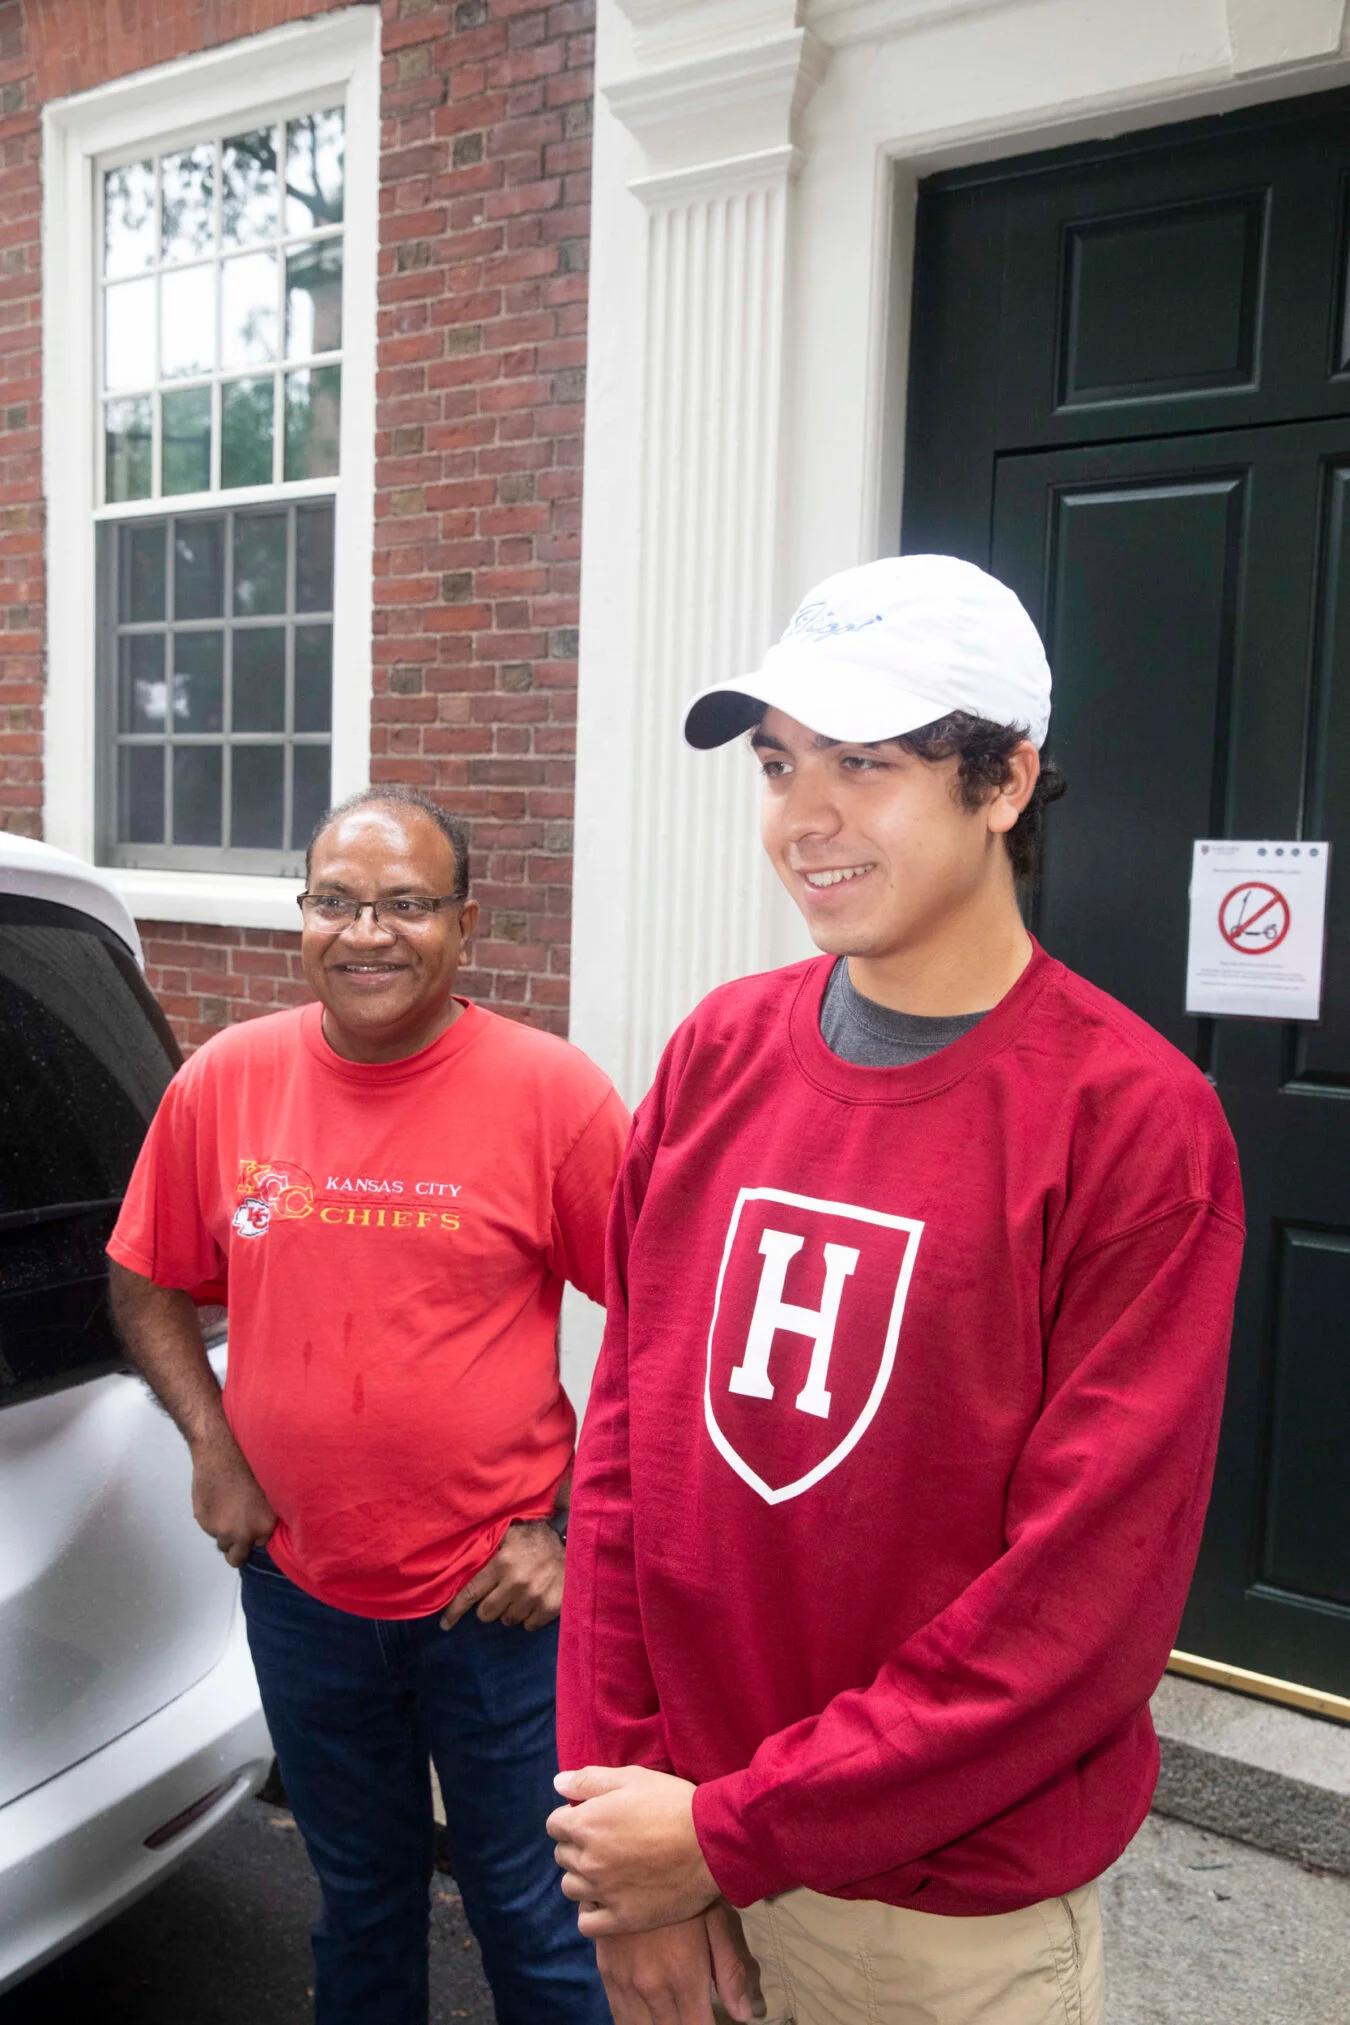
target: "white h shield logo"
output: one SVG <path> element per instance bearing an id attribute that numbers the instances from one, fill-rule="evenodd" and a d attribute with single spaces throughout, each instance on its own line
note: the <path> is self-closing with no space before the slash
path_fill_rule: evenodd
<path id="1" fill-rule="evenodd" d="M 769 1374 L 769 1362 L 775 1336 L 780 1330 L 811 1338 L 813 1346 L 807 1378 L 795 1401 L 797 1409 L 822 1419 L 829 1416 L 831 1399 L 826 1383 L 844 1282 L 855 1271 L 860 1255 L 857 1249 L 830 1243 L 824 1245 L 825 1285 L 819 1311 L 784 1301 L 783 1294 L 788 1266 L 806 1243 L 802 1237 L 767 1227 L 761 1234 L 759 1250 L 765 1260 L 742 1362 L 730 1373 L 728 1384 L 732 1392 L 771 1401 L 775 1389 Z"/>
<path id="2" fill-rule="evenodd" d="M 878 1411 L 894 1368 L 900 1330 L 923 1223 L 907 1216 L 763 1186 L 740 1188 L 730 1215 L 709 1327 L 703 1411 L 710 1440 L 727 1464 L 757 1495 L 773 1506 L 807 1492 L 851 1454 Z M 805 1380 L 794 1397 L 795 1412 L 750 1403 L 775 1401 L 774 1353 L 781 1334 L 804 1338 L 811 1346 Z M 821 1284 L 810 1265 L 823 1257 L 824 1276 L 818 1309 L 785 1300 L 788 1270 L 806 1275 L 808 1285 Z M 850 1321 L 835 1356 L 841 1305 L 849 1293 Z M 780 1344 L 777 1367 L 780 1379 L 790 1353 Z"/>

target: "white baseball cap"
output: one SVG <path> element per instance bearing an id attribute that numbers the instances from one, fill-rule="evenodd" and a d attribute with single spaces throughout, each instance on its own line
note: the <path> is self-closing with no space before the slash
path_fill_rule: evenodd
<path id="1" fill-rule="evenodd" d="M 1004 585 L 969 562 L 936 554 L 884 559 L 830 576 L 808 594 L 756 673 L 706 688 L 687 705 L 683 731 L 690 746 L 705 750 L 725 744 L 758 722 L 767 707 L 775 707 L 816 733 L 842 742 L 868 743 L 895 738 L 960 710 L 1001 725 L 1020 724 L 1038 749 L 1047 735 L 1052 678 L 1040 636 L 1019 599 Z"/>

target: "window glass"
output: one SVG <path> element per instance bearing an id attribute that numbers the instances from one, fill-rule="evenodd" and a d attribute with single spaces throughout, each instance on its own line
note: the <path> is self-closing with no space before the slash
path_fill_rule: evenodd
<path id="1" fill-rule="evenodd" d="M 121 681 L 119 687 L 119 728 L 130 733 L 164 732 L 167 728 L 168 685 L 165 663 L 165 634 L 156 632 L 125 634 L 121 640 Z"/>
<path id="2" fill-rule="evenodd" d="M 107 172 L 104 182 L 104 256 L 106 276 L 113 278 L 144 270 L 153 263 L 156 251 L 155 228 L 155 168 L 153 160 L 128 164 Z"/>
<path id="3" fill-rule="evenodd" d="M 162 426 L 163 493 L 171 495 L 207 490 L 210 482 L 211 418 L 211 391 L 209 387 L 195 387 L 163 395 Z"/>
<path id="4" fill-rule="evenodd" d="M 224 521 L 217 516 L 178 520 L 174 527 L 174 615 L 177 620 L 218 618 L 224 611 Z"/>
<path id="5" fill-rule="evenodd" d="M 97 179 L 99 274 L 99 458 L 102 475 L 98 632 L 104 719 L 114 748 L 100 774 L 100 845 L 118 865 L 293 874 L 331 785 L 335 487 L 340 462 L 345 266 L 345 109 L 321 100 L 213 131 L 188 131 L 132 162 L 109 162 Z"/>
<path id="6" fill-rule="evenodd" d="M 239 846 L 277 849 L 281 845 L 284 813 L 283 794 L 285 748 L 280 743 L 238 746 L 233 752 L 232 815 L 232 835 Z"/>
<path id="7" fill-rule="evenodd" d="M 225 247 L 242 246 L 276 236 L 279 224 L 277 159 L 275 129 L 267 128 L 229 139 L 224 144 L 222 179 L 222 233 Z"/>
<path id="8" fill-rule="evenodd" d="M 118 750 L 109 825 L 116 863 L 143 865 L 182 864 L 189 869 L 296 870 L 311 828 L 327 804 L 331 772 L 334 512 L 331 500 L 304 501 L 122 522 L 104 529 L 113 549 L 104 577 L 111 587 L 110 638 L 113 728 Z"/>
<path id="9" fill-rule="evenodd" d="M 239 256 L 226 262 L 223 268 L 222 361 L 227 370 L 269 363 L 277 357 L 278 283 L 277 256 L 269 251 Z"/>
<path id="10" fill-rule="evenodd" d="M 71 909 L 0 895 L 0 1405 L 94 1375 L 120 1361 L 106 1310 L 106 1243 L 145 1131 L 178 1058 L 172 1038 L 132 959 L 114 937 Z"/>
<path id="11" fill-rule="evenodd" d="M 222 390 L 222 489 L 270 483 L 274 464 L 274 437 L 275 385 L 272 377 L 226 382 Z"/>
<path id="12" fill-rule="evenodd" d="M 164 618 L 166 587 L 166 530 L 163 522 L 132 528 L 123 547 L 124 585 L 122 595 L 128 619 L 134 622 L 158 620 Z"/>
<path id="13" fill-rule="evenodd" d="M 144 161 L 113 166 L 102 174 L 102 373 L 105 497 L 109 504 L 337 474 L 345 214 L 344 113 L 341 107 L 322 108 L 224 138 L 202 136 Z M 323 364 L 299 373 L 293 367 L 316 358 Z"/>
<path id="14" fill-rule="evenodd" d="M 287 516 L 284 512 L 237 514 L 234 524 L 234 609 L 236 613 L 251 615 L 283 611 L 286 600 L 286 572 Z"/>
<path id="15" fill-rule="evenodd" d="M 327 743 L 296 744 L 293 750 L 293 808 L 292 831 L 301 849 L 331 803 L 330 749 Z"/>
<path id="16" fill-rule="evenodd" d="M 288 358 L 304 358 L 341 349 L 342 242 L 330 239 L 312 243 L 288 255 L 286 285 L 286 350 Z"/>
<path id="17" fill-rule="evenodd" d="M 105 424 L 105 482 L 109 501 L 126 501 L 150 497 L 152 487 L 152 403 L 149 395 L 109 400 L 106 405 Z"/>
<path id="18" fill-rule="evenodd" d="M 214 147 L 207 143 L 161 157 L 162 259 L 167 262 L 193 258 L 211 251 L 214 241 Z"/>
<path id="19" fill-rule="evenodd" d="M 222 842 L 222 748 L 218 745 L 175 745 L 172 754 L 174 844 L 219 846 Z"/>
<path id="20" fill-rule="evenodd" d="M 165 747 L 156 745 L 122 745 L 119 758 L 118 840 L 127 844 L 161 845 L 165 836 Z"/>
<path id="21" fill-rule="evenodd" d="M 338 465 L 341 367 L 325 366 L 292 371 L 286 375 L 285 474 L 288 480 L 336 475 Z"/>
<path id="22" fill-rule="evenodd" d="M 236 731 L 282 731 L 285 727 L 285 668 L 286 630 L 281 627 L 266 626 L 235 629 L 234 640 L 232 703 L 232 728 Z"/>
<path id="23" fill-rule="evenodd" d="M 220 732 L 223 724 L 223 631 L 176 632 L 173 637 L 174 727 L 175 732 Z"/>
<path id="24" fill-rule="evenodd" d="M 120 282 L 106 290 L 104 381 L 108 391 L 144 386 L 154 379 L 155 281 L 151 278 Z"/>
<path id="25" fill-rule="evenodd" d="M 344 205 L 344 116 L 341 108 L 289 121 L 287 131 L 285 230 L 293 235 L 342 222 Z"/>
<path id="26" fill-rule="evenodd" d="M 208 374 L 215 362 L 215 270 L 210 266 L 195 266 L 165 273 L 160 280 L 160 316 L 161 378 L 175 379 Z M 143 357 L 139 378 L 143 381 L 147 376 Z M 139 288 L 142 284 L 126 284 L 126 288 Z M 153 356 L 148 347 L 144 357 Z"/>
<path id="27" fill-rule="evenodd" d="M 328 731 L 331 727 L 332 626 L 328 625 L 298 625 L 295 640 L 295 684 L 294 727 L 297 732 Z"/>
<path id="28" fill-rule="evenodd" d="M 295 603 L 298 611 L 331 611 L 333 599 L 333 507 L 330 500 L 303 506 L 297 509 L 297 581 Z"/>

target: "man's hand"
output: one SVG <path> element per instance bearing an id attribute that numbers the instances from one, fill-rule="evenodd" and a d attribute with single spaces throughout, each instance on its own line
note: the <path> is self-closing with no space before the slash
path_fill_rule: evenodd
<path id="1" fill-rule="evenodd" d="M 697 1842 L 692 1815 L 693 1783 L 643 1767 L 589 1767 L 557 1775 L 554 1787 L 573 1804 L 553 1811 L 545 1825 L 557 1844 L 556 1859 L 564 1871 L 563 1894 L 580 1903 L 579 1930 L 591 1937 L 638 1932 L 690 1920 L 720 1895 Z"/>
<path id="2" fill-rule="evenodd" d="M 441 1617 L 442 1628 L 450 1629 L 476 1604 L 478 1620 L 537 1630 L 553 1622 L 560 1615 L 563 1594 L 564 1548 L 555 1530 L 545 1521 L 516 1521 L 508 1529 L 495 1556 L 456 1595 Z"/>
<path id="3" fill-rule="evenodd" d="M 596 1942 L 597 1960 L 616 2025 L 712 2025 L 710 1993 L 714 1986 L 725 2012 L 735 2020 L 750 2021 L 752 2010 L 744 1963 L 736 1945 L 728 1910 L 720 1901 L 694 1919 L 642 1933 L 602 1937 Z"/>
<path id="4" fill-rule="evenodd" d="M 223 1425 L 210 1436 L 192 1445 L 193 1469 L 192 1492 L 194 1514 L 199 1525 L 216 1540 L 216 1544 L 232 1567 L 242 1567 L 254 1545 L 266 1542 L 277 1526 L 277 1517 L 232 1434 Z"/>

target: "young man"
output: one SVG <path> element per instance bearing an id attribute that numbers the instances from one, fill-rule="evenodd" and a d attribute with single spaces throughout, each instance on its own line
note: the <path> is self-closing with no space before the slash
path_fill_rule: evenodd
<path id="1" fill-rule="evenodd" d="M 558 1378 L 556 1328 L 563 1280 L 602 1297 L 604 1221 L 628 1120 L 609 1082 L 577 1049 L 457 998 L 455 976 L 476 917 L 463 827 L 415 793 L 377 788 L 331 812 L 312 841 L 303 909 L 303 966 L 318 1003 L 235 1027 L 213 1038 L 174 1079 L 150 1130 L 111 1243 L 115 1311 L 134 1358 L 192 1446 L 195 1516 L 242 1575 L 250 1643 L 286 1789 L 323 1890 L 323 1917 L 315 1933 L 317 2025 L 425 2025 L 432 1820 L 428 1757 L 437 1765 L 463 1905 L 481 1946 L 501 2025 L 602 2025 L 609 2017 L 593 1956 L 561 1894 L 544 1826 L 555 1768 L 554 1685 L 566 1494 L 576 1423 Z M 223 1399 L 205 1352 L 189 1291 L 228 1273 L 230 1360 Z"/>
<path id="2" fill-rule="evenodd" d="M 914 556 L 843 573 L 812 593 L 758 674 L 698 696 L 685 721 L 690 743 L 711 748 L 750 728 L 764 778 L 763 842 L 824 956 L 714 991 L 674 1036 L 636 1120 L 611 1219 L 607 1335 L 578 1460 L 560 1698 L 564 1798 L 549 1826 L 621 2025 L 708 2025 L 711 1978 L 734 2016 L 749 2017 L 730 1906 L 741 1910 L 768 2020 L 803 2025 L 1101 2025 L 1102 1977 L 1096 1878 L 1125 1848 L 1148 1808 L 1158 1761 L 1148 1708 L 1177 1626 L 1198 1542 L 1214 1455 L 1242 1230 L 1237 1158 L 1216 1098 L 1201 1074 L 1141 1021 L 1040 950 L 1022 926 L 1014 875 L 1031 870 L 1043 804 L 1059 786 L 1040 771 L 1051 678 L 1036 631 L 1013 595 L 971 565 Z"/>

